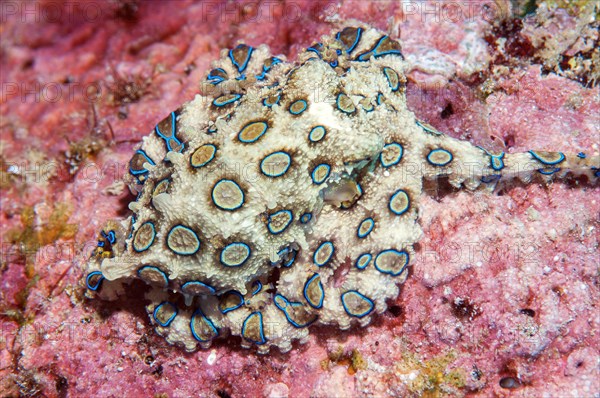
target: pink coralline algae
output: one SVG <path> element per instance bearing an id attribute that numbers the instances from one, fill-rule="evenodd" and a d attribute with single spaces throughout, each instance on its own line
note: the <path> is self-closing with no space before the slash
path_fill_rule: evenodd
<path id="1" fill-rule="evenodd" d="M 554 1 L 536 2 L 537 10 L 513 8 L 515 3 L 367 2 L 214 2 L 140 3 L 132 1 L 60 4 L 46 1 L 2 4 L 1 197 L 0 390 L 3 396 L 442 396 L 593 396 L 599 394 L 598 287 L 598 132 L 600 108 L 589 40 L 595 40 L 587 2 L 561 10 Z M 245 182 L 242 175 L 206 174 L 197 187 L 188 176 L 217 162 L 265 165 L 265 156 L 275 162 L 264 172 L 278 183 Z M 212 197 L 217 208 L 180 213 L 178 208 L 205 187 L 212 188 L 195 206 Z M 320 82 L 334 102 L 317 102 L 307 84 Z M 171 252 L 178 256 L 210 256 L 188 264 L 164 256 Z M 578 37 L 553 31 L 556 21 L 579 32 Z M 238 210 L 257 213 L 228 224 L 221 212 L 233 218 Z M 225 279 L 217 268 L 240 263 Z M 417 174 L 407 172 L 408 161 L 421 166 Z M 293 135 L 301 129 L 309 142 L 303 143 Z M 245 249 L 270 265 L 245 257 Z M 554 70 L 556 53 L 567 59 Z M 343 136 L 345 126 L 363 134 Z M 276 249 L 272 253 L 261 246 L 264 239 Z M 285 181 L 276 179 L 288 171 L 296 173 Z M 155 124 L 158 130 L 136 146 Z M 289 193 L 283 203 L 277 193 L 284 188 Z M 330 140 L 328 149 L 319 149 L 320 141 Z M 157 285 L 162 274 L 169 290 Z M 125 255 L 124 242 L 136 253 Z M 123 181 L 141 195 L 132 196 Z M 385 129 L 391 123 L 403 129 Z"/>

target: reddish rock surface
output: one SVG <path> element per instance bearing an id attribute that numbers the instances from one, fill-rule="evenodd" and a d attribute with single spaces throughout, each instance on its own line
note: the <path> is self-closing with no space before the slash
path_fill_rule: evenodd
<path id="1" fill-rule="evenodd" d="M 112 303 L 92 301 L 84 297 L 83 268 L 103 221 L 127 214 L 128 194 L 115 185 L 124 172 L 133 146 L 168 112 L 193 97 L 218 51 L 242 40 L 251 45 L 266 44 L 289 57 L 335 27 L 336 21 L 355 18 L 372 24 L 403 39 L 405 57 L 412 63 L 408 100 L 418 117 L 456 137 L 510 152 L 537 149 L 598 153 L 600 103 L 598 89 L 543 70 L 544 59 L 536 58 L 536 30 L 531 15 L 524 20 L 528 34 L 500 29 L 502 17 L 511 20 L 511 7 L 503 2 L 462 3 L 377 1 L 211 2 L 142 2 L 119 0 L 112 2 L 2 2 L 0 146 L 1 166 L 0 392 L 2 396 L 71 396 L 268 397 L 397 396 L 597 396 L 600 392 L 598 286 L 600 189 L 582 181 L 512 186 L 494 194 L 440 191 L 439 195 L 422 197 L 422 221 L 425 232 L 410 276 L 390 310 L 366 329 L 343 331 L 316 327 L 307 345 L 297 346 L 288 354 L 257 355 L 221 341 L 208 351 L 187 354 L 156 337 L 142 308 L 141 286 L 133 286 L 127 297 Z M 576 26 L 585 16 L 572 9 L 544 14 L 567 26 Z M 510 43 L 504 52 L 498 43 Z"/>

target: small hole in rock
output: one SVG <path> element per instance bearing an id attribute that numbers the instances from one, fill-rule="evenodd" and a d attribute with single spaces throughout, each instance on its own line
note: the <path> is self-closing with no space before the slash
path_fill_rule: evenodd
<path id="1" fill-rule="evenodd" d="M 32 68 L 35 62 L 35 60 L 31 58 L 28 58 L 24 63 L 22 67 L 23 70 L 26 70 Z"/>
<path id="2" fill-rule="evenodd" d="M 520 313 L 526 315 L 530 317 L 534 317 L 535 315 L 535 311 L 531 309 L 527 308 L 523 308 L 525 309 L 520 309 Z"/>
<path id="3" fill-rule="evenodd" d="M 499 384 L 502 388 L 509 389 L 515 389 L 519 387 L 520 387 L 520 382 L 516 379 L 513 377 L 505 377 L 501 379 L 500 378 Z"/>
<path id="4" fill-rule="evenodd" d="M 232 398 L 230 394 L 226 391 L 221 389 L 222 390 L 217 390 L 216 393 L 219 398 Z"/>
<path id="5" fill-rule="evenodd" d="M 514 146 L 515 142 L 515 140 L 514 135 L 510 134 L 508 134 L 504 140 L 505 146 L 506 148 L 510 148 Z"/>
<path id="6" fill-rule="evenodd" d="M 401 306 L 395 305 L 393 305 L 389 307 L 388 311 L 395 317 L 398 317 L 403 314 L 402 313 L 403 311 Z"/>
<path id="7" fill-rule="evenodd" d="M 158 376 L 161 376 L 163 371 L 163 367 L 162 365 L 158 365 L 158 367 L 151 373 Z"/>
<path id="8" fill-rule="evenodd" d="M 450 117 L 450 116 L 454 114 L 453 108 L 451 103 L 450 103 L 442 110 L 441 114 L 441 118 L 444 119 L 446 119 Z"/>

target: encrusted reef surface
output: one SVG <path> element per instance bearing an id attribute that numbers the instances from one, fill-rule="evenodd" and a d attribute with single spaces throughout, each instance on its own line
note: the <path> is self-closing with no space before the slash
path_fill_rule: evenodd
<path id="1" fill-rule="evenodd" d="M 0 388 L 4 396 L 50 396 L 366 396 L 447 395 L 595 396 L 600 391 L 598 341 L 598 186 L 593 184 L 600 109 L 594 64 L 598 39 L 588 1 L 572 6 L 550 1 L 519 3 L 407 3 L 387 2 L 201 3 L 177 2 L 177 6 L 128 2 L 61 6 L 48 2 L 3 5 L 2 86 L 2 262 Z M 534 182 L 501 185 L 492 193 L 476 187 L 481 183 L 491 188 L 500 172 L 507 177 L 515 173 Z M 547 185 L 540 182 L 569 168 L 576 175 Z M 155 124 L 157 129 L 136 146 Z"/>

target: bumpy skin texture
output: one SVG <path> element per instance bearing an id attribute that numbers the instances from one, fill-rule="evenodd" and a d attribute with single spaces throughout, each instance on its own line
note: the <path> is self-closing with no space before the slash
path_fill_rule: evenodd
<path id="1" fill-rule="evenodd" d="M 243 44 L 222 54 L 200 95 L 165 118 L 145 140 L 131 161 L 129 186 L 140 193 L 130 207 L 134 215 L 120 224 L 110 222 L 102 232 L 98 248 L 90 260 L 87 287 L 105 297 L 115 296 L 123 283 L 139 277 L 150 285 L 147 309 L 158 333 L 189 351 L 210 346 L 213 339 L 230 334 L 241 336 L 243 347 L 256 346 L 260 353 L 267 353 L 272 345 L 288 352 L 293 340 L 305 341 L 312 323 L 332 324 L 342 329 L 369 324 L 374 314 L 386 311 L 386 300 L 396 298 L 413 256 L 413 245 L 421 236 L 418 204 L 424 181 L 445 177 L 456 187 L 493 189 L 498 181 L 516 176 L 527 182 L 534 176 L 547 180 L 566 173 L 585 174 L 592 181 L 598 181 L 598 158 L 538 151 L 519 154 L 495 154 L 442 134 L 416 119 L 405 103 L 405 63 L 399 43 L 370 27 L 348 27 L 307 49 L 293 65 L 271 55 L 265 46 L 253 49 Z"/>

